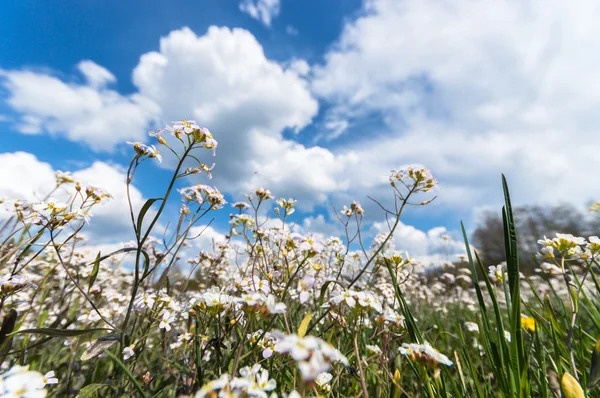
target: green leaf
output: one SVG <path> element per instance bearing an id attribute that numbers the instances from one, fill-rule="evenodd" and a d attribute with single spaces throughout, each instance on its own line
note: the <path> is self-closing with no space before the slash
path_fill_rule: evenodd
<path id="1" fill-rule="evenodd" d="M 26 333 L 31 334 L 40 334 L 49 336 L 54 337 L 72 337 L 79 336 L 96 332 L 100 331 L 113 330 L 106 328 L 96 328 L 77 330 L 62 329 L 46 328 L 36 328 L 34 329 L 29 329 L 21 330 L 11 333 L 14 334 L 22 334 Z"/>
<path id="2" fill-rule="evenodd" d="M 85 386 L 79 390 L 79 393 L 78 393 L 76 398 L 93 398 L 99 396 L 99 391 L 104 388 L 109 387 L 111 387 L 105 384 L 88 384 L 90 385 Z"/>
<path id="3" fill-rule="evenodd" d="M 600 381 L 600 338 L 596 343 L 592 352 L 590 374 L 587 388 L 590 389 L 597 385 Z"/>
<path id="4" fill-rule="evenodd" d="M 343 289 L 344 289 L 344 285 L 339 282 L 335 280 L 328 280 L 322 286 L 320 291 L 319 302 L 321 306 L 323 305 L 325 294 L 326 296 L 327 289 L 331 283 L 333 283 L 337 284 Z"/>
<path id="5" fill-rule="evenodd" d="M 106 351 L 106 354 L 115 362 L 117 366 L 121 368 L 128 377 L 132 383 L 133 383 L 141 397 L 145 397 L 146 396 L 142 388 L 133 375 L 124 363 L 110 351 Z"/>
<path id="6" fill-rule="evenodd" d="M 162 198 L 152 198 L 147 200 L 141 209 L 138 216 L 137 223 L 136 233 L 138 237 L 138 241 L 142 236 L 141 231 L 144 217 L 147 212 L 154 203 L 158 201 L 162 201 L 164 199 Z"/>
<path id="7" fill-rule="evenodd" d="M 7 356 L 7 354 L 11 347 L 12 343 L 12 337 L 9 337 L 15 326 L 18 314 L 14 309 L 11 309 L 5 317 L 3 318 L 2 325 L 0 328 L 0 365 L 3 363 Z"/>
<path id="8" fill-rule="evenodd" d="M 101 252 L 99 251 L 94 262 L 94 264 L 90 278 L 88 285 L 88 291 L 91 289 L 97 277 L 99 270 L 101 254 Z"/>

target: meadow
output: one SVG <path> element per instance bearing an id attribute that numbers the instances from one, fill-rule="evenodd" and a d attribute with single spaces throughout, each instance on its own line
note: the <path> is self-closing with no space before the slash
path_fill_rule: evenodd
<path id="1" fill-rule="evenodd" d="M 210 159 L 219 144 L 212 134 L 192 121 L 183 121 L 151 134 L 155 146 L 132 142 L 133 156 L 129 166 L 127 192 L 143 162 L 162 161 L 160 152 L 171 152 L 178 160 L 162 197 L 149 199 L 141 209 L 130 207 L 132 240 L 114 253 L 93 252 L 82 236 L 94 208 L 111 199 L 110 193 L 76 180 L 68 173 L 56 173 L 56 189 L 39 203 L 8 198 L 2 203 L 11 213 L 0 223 L 0 397 L 428 397 L 599 397 L 600 365 L 599 238 L 559 234 L 539 238 L 538 272 L 527 276 L 520 272 L 517 239 L 508 183 L 502 178 L 506 205 L 502 208 L 506 262 L 499 264 L 483 264 L 476 249 L 470 247 L 464 226 L 465 256 L 458 262 L 440 264 L 433 273 L 391 242 L 403 214 L 416 206 L 426 206 L 434 199 L 437 182 L 430 171 L 415 166 L 393 171 L 389 175 L 391 207 L 380 206 L 390 229 L 367 244 L 360 233 L 364 211 L 358 202 L 349 203 L 337 213 L 347 235 L 323 240 L 291 231 L 289 217 L 295 210 L 296 200 L 273 197 L 268 189 L 258 188 L 240 202 L 228 203 L 216 187 L 202 184 L 176 189 L 180 181 L 210 181 Z M 204 225 L 216 210 L 231 212 L 228 239 L 213 244 L 212 250 L 190 254 L 193 226 Z M 166 220 L 166 204 L 179 203 L 179 218 Z"/>

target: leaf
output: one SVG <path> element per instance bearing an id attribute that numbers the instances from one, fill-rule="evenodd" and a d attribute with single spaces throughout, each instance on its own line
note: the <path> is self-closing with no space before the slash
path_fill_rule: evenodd
<path id="1" fill-rule="evenodd" d="M 90 384 L 86 386 L 85 386 L 79 390 L 79 392 L 76 398 L 92 398 L 98 396 L 98 392 L 102 389 L 109 386 L 105 384 Z"/>
<path id="2" fill-rule="evenodd" d="M 89 282 L 88 287 L 88 291 L 91 289 L 97 277 L 99 270 L 101 254 L 101 252 L 99 251 L 94 262 L 93 270 L 92 271 Z"/>
<path id="3" fill-rule="evenodd" d="M 579 383 L 574 377 L 567 372 L 565 372 L 562 377 L 560 387 L 561 385 L 561 391 L 564 398 L 584 398 L 585 396 L 584 392 Z"/>
<path id="4" fill-rule="evenodd" d="M 157 201 L 161 201 L 164 199 L 162 198 L 152 198 L 147 200 L 141 209 L 138 216 L 137 223 L 137 227 L 136 232 L 138 236 L 138 240 L 141 238 L 142 234 L 141 235 L 141 230 L 143 222 L 143 219 L 145 215 L 152 205 L 153 204 Z"/>
<path id="5" fill-rule="evenodd" d="M 40 334 L 49 336 L 54 337 L 72 337 L 79 336 L 96 332 L 100 331 L 113 330 L 106 328 L 96 328 L 77 330 L 62 329 L 46 328 L 36 328 L 34 329 L 29 329 L 21 330 L 11 333 L 14 334 L 21 334 L 25 333 L 34 334 Z"/>
<path id="6" fill-rule="evenodd" d="M 123 362 L 111 352 L 110 351 L 106 351 L 106 353 L 116 364 L 119 367 L 123 370 L 132 383 L 133 383 L 141 397 L 146 397 L 146 396 L 143 390 L 131 372 Z"/>
<path id="7" fill-rule="evenodd" d="M 600 338 L 596 343 L 592 352 L 590 372 L 589 380 L 587 388 L 590 389 L 597 385 L 600 380 Z"/>
<path id="8" fill-rule="evenodd" d="M 86 361 L 94 358 L 102 354 L 120 340 L 120 334 L 116 333 L 112 333 L 101 337 L 94 341 L 82 355 L 81 358 L 82 361 Z"/>
<path id="9" fill-rule="evenodd" d="M 323 305 L 325 295 L 327 291 L 328 286 L 332 283 L 338 284 L 342 289 L 344 289 L 344 285 L 339 282 L 335 280 L 329 280 L 325 282 L 321 288 L 321 290 L 319 298 L 320 305 Z"/>
<path id="10" fill-rule="evenodd" d="M 2 325 L 0 329 L 0 347 L 5 342 L 7 337 L 13 330 L 16 323 L 17 316 L 17 312 L 12 308 L 4 318 L 2 322 Z"/>
<path id="11" fill-rule="evenodd" d="M 312 312 L 308 312 L 301 322 L 297 333 L 299 337 L 303 337 L 306 335 L 307 329 L 312 318 Z"/>
<path id="12" fill-rule="evenodd" d="M 15 326 L 18 314 L 13 308 L 8 313 L 4 318 L 2 322 L 2 326 L 0 328 L 0 365 L 4 362 L 10 349 L 12 345 L 12 337 L 9 337 Z"/>

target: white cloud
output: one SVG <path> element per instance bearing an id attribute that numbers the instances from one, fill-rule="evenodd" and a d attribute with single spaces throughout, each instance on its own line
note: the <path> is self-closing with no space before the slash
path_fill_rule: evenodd
<path id="1" fill-rule="evenodd" d="M 242 0 L 239 5 L 239 9 L 250 16 L 254 19 L 262 22 L 265 26 L 270 27 L 273 19 L 279 15 L 281 5 L 279 0 Z"/>
<path id="2" fill-rule="evenodd" d="M 18 127 L 22 133 L 35 134 L 46 132 L 89 144 L 94 150 L 110 150 L 126 140 L 144 140 L 147 125 L 153 120 L 159 119 L 167 122 L 183 118 L 197 119 L 199 123 L 210 128 L 219 144 L 214 183 L 223 191 L 239 194 L 263 185 L 284 195 L 302 198 L 301 206 L 311 207 L 315 200 L 324 200 L 329 193 L 348 187 L 348 179 L 341 175 L 348 164 L 358 163 L 358 158 L 351 153 L 336 155 L 323 147 L 306 147 L 283 137 L 282 132 L 286 129 L 297 132 L 309 124 L 318 111 L 318 104 L 311 94 L 306 79 L 311 67 L 301 58 L 280 64 L 267 58 L 261 45 L 251 33 L 242 29 L 219 28 L 212 26 L 204 36 L 198 36 L 188 28 L 173 31 L 161 39 L 159 51 L 143 54 L 133 73 L 133 81 L 138 90 L 130 96 L 123 96 L 105 86 L 115 78 L 107 69 L 88 61 L 83 61 L 77 66 L 87 79 L 87 84 L 68 83 L 51 75 L 29 71 L 0 71 L 9 96 L 6 102 L 22 115 Z M 209 164 L 213 161 L 206 152 L 199 156 Z"/>
<path id="3" fill-rule="evenodd" d="M 342 224 L 336 219 L 327 218 L 322 214 L 317 214 L 319 215 L 305 217 L 302 221 L 294 226 L 293 231 L 302 234 L 302 235 L 311 234 L 319 240 L 324 241 L 331 237 L 337 237 L 344 238 L 344 229 Z M 331 213 L 329 216 L 332 217 Z"/>
<path id="4" fill-rule="evenodd" d="M 313 68 L 312 88 L 316 94 L 333 103 L 336 117 L 346 116 L 350 121 L 378 113 L 386 124 L 385 132 L 354 139 L 347 147 L 356 151 L 368 169 L 357 171 L 354 180 L 368 189 L 376 188 L 375 175 L 384 175 L 398 163 L 420 162 L 432 169 L 442 184 L 439 201 L 450 206 L 470 207 L 501 200 L 500 172 L 506 173 L 516 201 L 523 202 L 568 200 L 582 202 L 598 194 L 594 184 L 590 183 L 593 171 L 600 168 L 600 160 L 593 145 L 600 122 L 600 75 L 596 72 L 600 58 L 600 31 L 597 24 L 600 12 L 595 1 L 582 1 L 569 5 L 560 1 L 529 1 L 523 2 L 487 0 L 474 2 L 466 0 L 448 2 L 437 0 L 370 0 L 365 2 L 363 16 L 347 23 L 337 45 L 326 54 L 324 66 Z"/>
<path id="5" fill-rule="evenodd" d="M 75 179 L 89 185 L 102 188 L 114 197 L 105 204 L 97 207 L 92 211 L 93 217 L 86 235 L 95 239 L 106 239 L 112 241 L 126 241 L 134 238 L 134 234 L 126 191 L 126 171 L 118 166 L 96 161 L 89 167 L 72 173 Z M 146 200 L 138 189 L 134 185 L 130 191 L 131 202 L 136 216 Z M 151 210 L 145 218 L 153 217 Z"/>
<path id="6" fill-rule="evenodd" d="M 220 189 L 239 194 L 263 185 L 278 194 L 321 200 L 330 192 L 346 188 L 348 181 L 337 177 L 348 163 L 357 162 L 356 156 L 348 155 L 337 156 L 325 148 L 304 146 L 283 138 L 282 131 L 287 128 L 297 131 L 309 124 L 319 109 L 298 69 L 306 70 L 307 64 L 298 59 L 286 69 L 279 64 L 266 58 L 262 47 L 251 33 L 245 30 L 211 27 L 205 35 L 199 36 L 187 28 L 172 32 L 161 40 L 160 51 L 144 54 L 132 75 L 141 95 L 160 105 L 163 120 L 175 120 L 184 117 L 193 118 L 210 129 L 219 143 L 213 181 Z"/>
<path id="7" fill-rule="evenodd" d="M 109 71 L 103 67 L 89 60 L 85 60 L 80 62 L 77 66 L 79 70 L 84 76 L 88 82 L 90 86 L 97 89 L 102 87 L 109 83 L 113 83 L 116 82 L 116 77 Z"/>
<path id="8" fill-rule="evenodd" d="M 225 235 L 217 231 L 216 229 L 209 225 L 196 225 L 191 228 L 188 237 L 190 238 L 194 237 L 196 238 L 187 242 L 192 245 L 193 249 L 185 249 L 188 251 L 192 251 L 196 256 L 199 251 L 215 252 L 215 243 L 225 241 Z"/>
<path id="9" fill-rule="evenodd" d="M 94 162 L 91 166 L 74 172 L 73 176 L 84 185 L 88 185 L 101 188 L 113 195 L 113 199 L 104 204 L 95 206 L 92 211 L 91 223 L 85 226 L 82 231 L 83 235 L 90 239 L 91 245 L 109 244 L 131 240 L 134 236 L 125 191 L 125 172 L 118 167 L 101 162 Z M 33 201 L 42 201 L 55 187 L 55 171 L 50 164 L 40 161 L 32 154 L 24 152 L 0 153 L 0 168 L 4 170 L 12 170 L 0 180 L 0 196 L 10 200 L 19 199 Z M 145 200 L 142 193 L 133 185 L 130 192 L 134 211 L 139 211 Z M 64 198 L 63 190 L 59 190 L 54 196 Z M 7 213 L 2 205 L 0 217 L 5 217 Z"/>
<path id="10" fill-rule="evenodd" d="M 458 260 L 458 255 L 465 254 L 465 246 L 462 241 L 454 239 L 445 227 L 435 227 L 425 231 L 400 222 L 395 231 L 392 241 L 397 250 L 406 250 L 410 256 L 420 261 L 426 265 L 437 263 L 441 261 L 454 261 Z M 370 229 L 371 234 L 389 233 L 389 227 L 385 221 L 373 223 Z"/>
<path id="11" fill-rule="evenodd" d="M 41 162 L 32 154 L 26 152 L 0 153 L 0 169 L 12 171 L 3 173 L 3 177 L 0 181 L 0 198 L 9 199 L 19 199 L 32 201 L 39 200 L 43 200 L 55 187 L 54 170 L 50 164 Z"/>
<path id="12" fill-rule="evenodd" d="M 145 135 L 147 125 L 158 112 L 156 105 L 147 99 L 138 95 L 122 96 L 117 92 L 103 87 L 113 76 L 105 69 L 89 61 L 82 61 L 78 66 L 88 81 L 86 84 L 67 83 L 51 75 L 24 70 L 0 70 L 0 78 L 9 95 L 6 101 L 14 110 L 22 114 L 21 121 L 16 124 L 18 130 L 26 134 L 38 134 L 45 131 L 51 134 L 64 136 L 69 140 L 86 143 L 95 151 L 107 151 L 126 140 L 141 140 Z"/>

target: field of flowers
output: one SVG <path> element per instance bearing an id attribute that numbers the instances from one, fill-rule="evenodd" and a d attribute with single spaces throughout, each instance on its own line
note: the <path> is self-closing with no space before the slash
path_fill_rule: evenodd
<path id="1" fill-rule="evenodd" d="M 229 205 L 216 187 L 199 184 L 176 190 L 178 182 L 193 174 L 208 180 L 212 168 L 199 159 L 212 157 L 218 143 L 207 129 L 185 120 L 152 134 L 162 152 L 172 152 L 178 161 L 163 196 L 149 200 L 140 210 L 131 208 L 132 240 L 115 253 L 90 252 L 81 236 L 93 208 L 110 199 L 110 194 L 59 171 L 56 176 L 56 189 L 43 201 L 32 203 L 10 198 L 3 203 L 13 214 L 0 223 L 0 397 L 499 397 L 567 397 L 600 396 L 594 385 L 600 381 L 600 315 L 598 263 L 600 239 L 559 235 L 539 238 L 539 274 L 523 275 L 519 270 L 517 242 L 508 187 L 504 179 L 505 205 L 503 209 L 506 263 L 483 264 L 465 236 L 466 254 L 461 262 L 440 265 L 434 273 L 393 246 L 391 238 L 405 210 L 432 202 L 436 181 L 428 170 L 414 167 L 390 172 L 391 208 L 380 207 L 388 222 L 390 232 L 377 236 L 370 245 L 362 243 L 361 226 L 364 210 L 356 201 L 337 212 L 347 234 L 343 239 L 333 237 L 324 241 L 291 232 L 288 217 L 294 212 L 295 200 L 274 198 L 268 189 L 258 188 L 241 201 Z M 215 243 L 212 251 L 189 254 L 192 226 L 205 225 L 213 210 L 232 211 L 228 240 Z M 128 185 L 145 161 L 162 161 L 158 148 L 131 142 L 135 152 L 128 171 Z M 166 220 L 165 205 L 180 201 L 179 219 Z"/>

